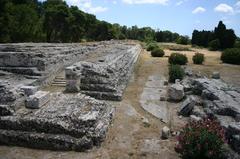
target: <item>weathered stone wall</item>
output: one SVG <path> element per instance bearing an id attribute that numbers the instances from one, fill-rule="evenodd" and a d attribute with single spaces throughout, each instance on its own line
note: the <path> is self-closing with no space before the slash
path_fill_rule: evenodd
<path id="1" fill-rule="evenodd" d="M 98 99 L 113 100 L 121 100 L 124 89 L 127 84 L 134 67 L 134 65 L 141 51 L 141 45 L 127 45 L 119 44 L 118 47 L 112 48 L 105 51 L 109 54 L 100 58 L 95 61 L 91 62 L 86 62 L 86 61 L 75 63 L 73 66 L 66 68 L 66 71 L 72 70 L 72 75 L 77 76 L 74 74 L 79 74 L 79 78 L 81 79 L 80 86 L 80 91 L 85 94 L 89 95 Z M 69 78 L 70 74 L 66 74 L 66 79 L 73 85 L 67 85 L 66 90 L 71 92 L 71 88 L 72 89 L 76 90 L 76 82 L 72 81 L 77 79 Z"/>

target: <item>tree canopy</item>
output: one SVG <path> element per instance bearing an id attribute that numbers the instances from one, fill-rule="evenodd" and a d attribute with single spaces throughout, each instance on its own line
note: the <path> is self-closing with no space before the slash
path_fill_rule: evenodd
<path id="1" fill-rule="evenodd" d="M 99 21 L 94 15 L 86 13 L 80 10 L 75 6 L 68 6 L 64 0 L 48 0 L 44 2 L 40 2 L 37 0 L 0 0 L 0 42 L 79 42 L 83 40 L 91 41 L 96 40 L 125 39 L 131 39 L 145 41 L 150 41 L 155 40 L 159 42 L 175 42 L 179 38 L 179 34 L 168 31 L 156 31 L 149 27 L 138 28 L 137 26 L 128 27 L 117 24 L 112 24 L 105 21 Z"/>
<path id="2" fill-rule="evenodd" d="M 192 43 L 193 45 L 197 45 L 205 47 L 207 47 L 214 42 L 219 41 L 220 44 L 218 49 L 222 49 L 231 48 L 233 47 L 237 38 L 233 30 L 231 29 L 227 29 L 225 25 L 224 25 L 222 21 L 220 21 L 217 27 L 215 27 L 214 31 L 207 31 L 203 30 L 203 31 L 194 30 L 192 36 Z"/>

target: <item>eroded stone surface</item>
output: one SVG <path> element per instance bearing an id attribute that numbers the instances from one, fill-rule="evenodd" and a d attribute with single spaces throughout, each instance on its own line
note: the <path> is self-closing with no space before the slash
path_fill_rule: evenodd
<path id="1" fill-rule="evenodd" d="M 164 84 L 165 79 L 161 78 L 163 77 L 155 76 L 149 76 L 149 78 L 145 85 L 145 86 L 141 95 L 140 102 L 142 108 L 153 115 L 162 121 L 166 123 L 169 121 L 169 112 L 167 104 L 167 101 L 160 101 L 160 96 L 165 97 L 167 96 L 166 87 Z"/>
<path id="2" fill-rule="evenodd" d="M 114 112 L 114 108 L 102 101 L 98 101 L 93 98 L 80 94 L 73 95 L 69 94 L 56 93 L 51 96 L 52 100 L 39 110 L 31 110 L 22 108 L 17 111 L 15 115 L 11 116 L 5 116 L 0 118 L 0 144 L 24 146 L 29 147 L 45 149 L 62 150 L 72 150 L 81 151 L 90 148 L 94 145 L 99 145 L 105 136 Z"/>
<path id="3" fill-rule="evenodd" d="M 98 99 L 113 100 L 121 100 L 123 92 L 128 82 L 136 61 L 138 57 L 141 50 L 140 45 L 126 45 L 120 44 L 112 48 L 106 48 L 105 50 L 108 54 L 94 60 L 90 60 L 78 62 L 71 66 L 66 68 L 66 73 L 67 85 L 66 89 L 69 93 L 72 90 L 77 90 L 78 84 L 81 92 L 85 94 L 89 95 Z M 80 78 L 81 80 L 80 84 L 76 81 Z"/>

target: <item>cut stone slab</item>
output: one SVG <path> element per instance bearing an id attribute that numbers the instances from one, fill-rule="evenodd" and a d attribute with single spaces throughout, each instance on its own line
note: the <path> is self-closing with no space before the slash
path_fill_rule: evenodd
<path id="1" fill-rule="evenodd" d="M 50 99 L 50 92 L 44 91 L 39 91 L 37 92 L 33 95 L 30 96 L 26 98 L 26 108 L 34 109 L 38 109 L 40 108 L 47 103 Z"/>
<path id="2" fill-rule="evenodd" d="M 175 101 L 181 101 L 184 97 L 185 93 L 184 95 L 184 87 L 179 83 L 178 83 L 171 85 L 171 87 L 169 88 L 169 92 L 168 90 L 170 100 Z"/>
<path id="3" fill-rule="evenodd" d="M 166 86 L 164 86 L 164 79 L 163 79 L 159 76 L 149 76 L 149 78 L 145 85 L 145 86 L 141 95 L 140 102 L 142 108 L 154 116 L 162 121 L 162 122 L 167 123 L 169 120 L 169 113 L 166 101 L 161 101 L 159 100 L 160 96 L 166 96 Z"/>
<path id="4" fill-rule="evenodd" d="M 35 94 L 38 90 L 38 87 L 34 86 L 23 86 L 19 89 L 21 89 L 27 97 L 28 96 Z"/>
<path id="5" fill-rule="evenodd" d="M 179 114 L 185 116 L 189 116 L 191 113 L 196 103 L 196 101 L 194 97 L 192 96 L 191 96 L 187 98 L 183 103 L 180 109 Z"/>

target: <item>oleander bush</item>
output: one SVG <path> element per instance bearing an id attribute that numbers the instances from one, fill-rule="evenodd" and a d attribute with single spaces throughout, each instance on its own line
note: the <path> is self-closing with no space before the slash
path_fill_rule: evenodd
<path id="1" fill-rule="evenodd" d="M 187 56 L 179 53 L 172 53 L 169 58 L 168 60 L 169 64 L 178 65 L 185 65 L 188 61 Z"/>
<path id="2" fill-rule="evenodd" d="M 240 48 L 230 48 L 232 49 L 227 49 L 222 52 L 221 59 L 224 63 L 227 63 L 240 65 Z"/>
<path id="3" fill-rule="evenodd" d="M 164 52 L 163 50 L 159 48 L 156 48 L 151 51 L 151 55 L 154 57 L 163 57 L 165 53 Z"/>
<path id="4" fill-rule="evenodd" d="M 223 145 L 225 141 L 225 139 L 224 134 L 225 134 L 224 130 L 220 125 L 215 119 L 211 119 L 207 118 L 197 122 L 191 122 L 184 127 L 182 131 L 178 137 L 178 142 L 175 148 L 176 151 L 181 154 L 182 158 L 185 159 L 221 159 L 223 154 Z"/>
<path id="5" fill-rule="evenodd" d="M 204 54 L 199 53 L 195 53 L 195 54 L 192 58 L 194 64 L 202 64 L 203 63 L 205 59 Z"/>
<path id="6" fill-rule="evenodd" d="M 185 74 L 183 68 L 182 69 L 180 65 L 170 65 L 169 68 L 169 82 L 170 82 L 174 83 L 176 79 L 180 79 L 181 80 L 183 79 Z"/>

